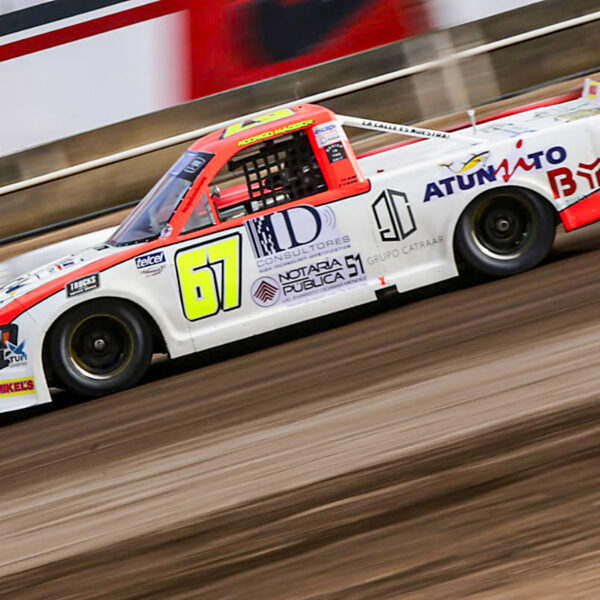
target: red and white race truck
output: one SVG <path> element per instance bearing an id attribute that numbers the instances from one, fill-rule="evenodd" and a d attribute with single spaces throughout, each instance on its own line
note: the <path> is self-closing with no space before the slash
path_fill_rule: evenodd
<path id="1" fill-rule="evenodd" d="M 374 300 L 382 290 L 403 292 L 456 276 L 458 259 L 475 269 L 493 276 L 507 276 L 534 267 L 549 253 L 559 221 L 569 231 L 600 219 L 600 108 L 598 84 L 587 80 L 582 96 L 543 102 L 451 133 L 337 115 L 325 108 L 308 104 L 281 109 L 239 122 L 201 138 L 183 154 L 106 242 L 28 272 L 0 287 L 0 412 L 51 401 L 50 384 L 94 397 L 134 385 L 145 374 L 154 351 L 178 357 Z M 356 157 L 343 126 L 372 129 L 424 138 L 417 143 L 403 144 Z"/>

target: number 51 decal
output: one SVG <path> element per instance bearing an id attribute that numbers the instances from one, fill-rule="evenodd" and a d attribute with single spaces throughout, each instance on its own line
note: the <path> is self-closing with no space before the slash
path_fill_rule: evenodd
<path id="1" fill-rule="evenodd" d="M 184 314 L 188 320 L 193 321 L 212 316 L 222 311 L 227 311 L 239 308 L 241 304 L 241 237 L 239 233 L 223 238 L 215 239 L 200 245 L 184 249 L 177 252 L 175 260 L 180 292 Z"/>

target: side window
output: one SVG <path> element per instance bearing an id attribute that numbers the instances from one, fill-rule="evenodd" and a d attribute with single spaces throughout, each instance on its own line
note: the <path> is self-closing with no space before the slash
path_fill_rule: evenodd
<path id="1" fill-rule="evenodd" d="M 327 190 L 326 184 L 305 131 L 301 130 L 291 134 L 261 143 L 242 150 L 220 172 L 215 179 L 211 192 L 221 220 L 225 221 L 259 211 L 277 205 L 308 197 Z"/>
<path id="2" fill-rule="evenodd" d="M 215 222 L 209 206 L 208 200 L 205 193 L 203 193 L 200 199 L 190 215 L 188 220 L 181 233 L 184 234 L 211 226 L 215 224 Z"/>

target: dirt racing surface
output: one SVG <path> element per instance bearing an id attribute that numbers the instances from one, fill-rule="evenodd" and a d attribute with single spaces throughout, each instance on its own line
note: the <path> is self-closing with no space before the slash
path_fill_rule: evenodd
<path id="1" fill-rule="evenodd" d="M 595 598 L 600 587 L 600 447 L 599 390 L 600 335 L 599 229 L 589 228 L 537 270 L 508 279 L 431 295 L 385 311 L 368 310 L 312 328 L 310 336 L 288 331 L 278 345 L 263 344 L 154 367 L 154 381 L 105 399 L 79 404 L 64 398 L 58 408 L 5 418 L 0 455 L 0 598 L 147 598 L 543 598 Z"/>
<path id="2" fill-rule="evenodd" d="M 535 270 L 506 280 L 480 283 L 455 282 L 406 298 L 387 308 L 371 307 L 181 361 L 156 364 L 149 379 L 136 389 L 86 403 L 61 395 L 55 405 L 0 418 L 0 600 L 133 599 L 355 600 L 362 599 L 590 599 L 600 597 L 600 229 L 594 226 L 558 239 L 551 259 Z"/>

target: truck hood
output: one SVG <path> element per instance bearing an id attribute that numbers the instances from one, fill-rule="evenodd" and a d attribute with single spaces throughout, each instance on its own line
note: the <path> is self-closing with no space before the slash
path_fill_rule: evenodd
<path id="1" fill-rule="evenodd" d="M 113 247 L 106 244 L 102 244 L 64 257 L 46 264 L 36 269 L 19 276 L 0 286 L 0 308 L 34 289 L 66 274 L 77 270 L 103 258 L 121 252 L 124 248 Z"/>

